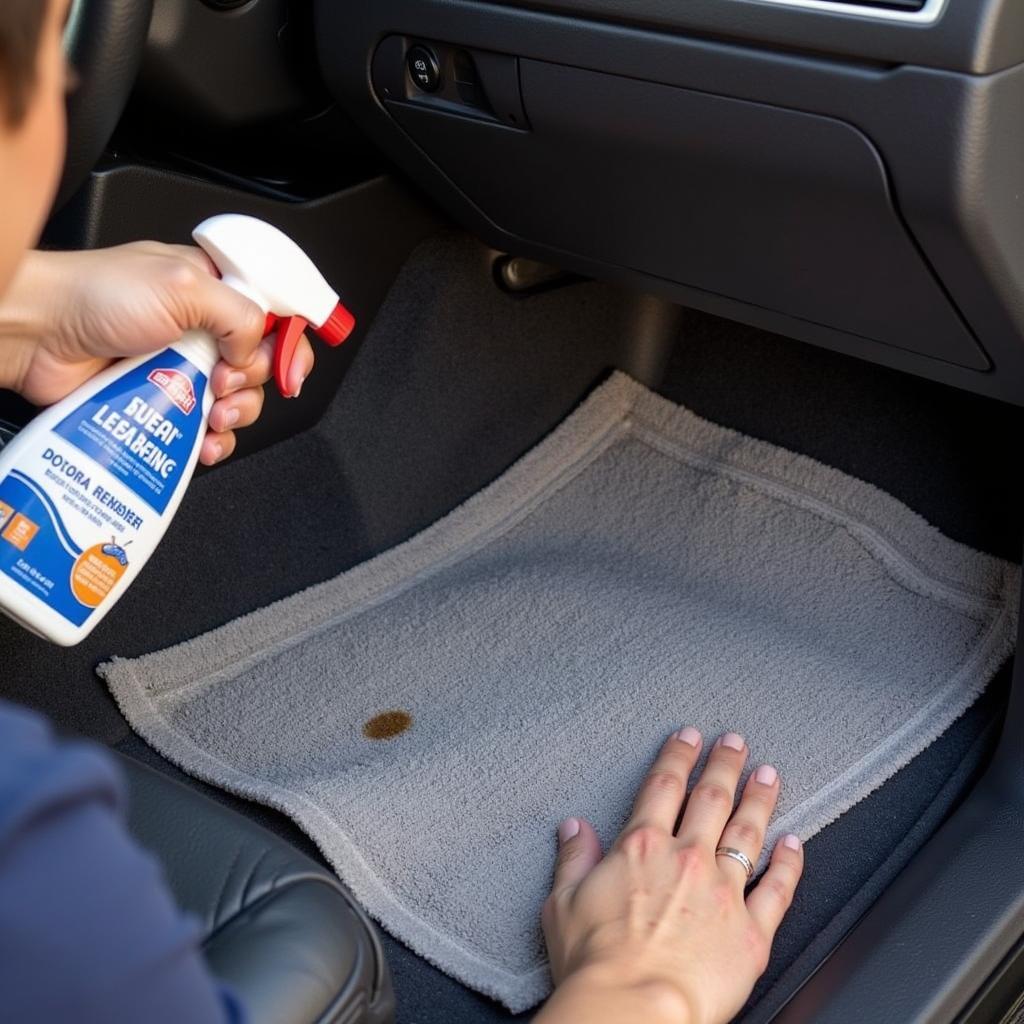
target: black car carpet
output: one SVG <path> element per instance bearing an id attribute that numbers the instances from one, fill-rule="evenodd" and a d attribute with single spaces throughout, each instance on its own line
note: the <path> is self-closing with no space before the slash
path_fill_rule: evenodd
<path id="1" fill-rule="evenodd" d="M 410 537 L 489 482 L 551 430 L 613 366 L 628 364 L 629 327 L 623 295 L 609 286 L 583 283 L 518 300 L 494 287 L 488 251 L 463 235 L 443 235 L 418 249 L 386 302 L 328 413 L 318 427 L 196 479 L 160 548 L 131 590 L 84 645 L 67 650 L 50 647 L 5 620 L 0 623 L 1 695 L 43 710 L 65 731 L 84 734 L 178 774 L 132 735 L 92 669 L 114 651 L 127 657 L 186 639 L 324 579 Z M 695 312 L 688 313 L 661 393 L 714 421 L 806 454 L 891 492 L 952 538 L 1001 557 L 1019 560 L 1020 486 L 998 454 L 1001 442 L 1021 429 L 1022 411 Z M 914 761 L 807 845 L 807 874 L 778 940 L 770 969 L 754 995 L 753 1018 L 781 996 L 773 986 L 797 960 L 806 971 L 875 897 L 960 798 L 992 745 L 990 723 L 1000 715 L 1006 688 L 1005 671 L 976 705 Z M 464 988 L 386 937 L 402 1023 L 504 1021 L 510 1014 Z M 309 842 L 283 816 L 200 786 L 311 851 Z"/>

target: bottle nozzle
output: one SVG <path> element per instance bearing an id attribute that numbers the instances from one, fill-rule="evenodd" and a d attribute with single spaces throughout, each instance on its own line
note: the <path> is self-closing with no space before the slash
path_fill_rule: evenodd
<path id="1" fill-rule="evenodd" d="M 351 333 L 355 325 L 355 319 L 339 300 L 325 322 L 315 329 L 316 333 L 328 344 L 332 346 L 337 346 L 344 342 Z"/>

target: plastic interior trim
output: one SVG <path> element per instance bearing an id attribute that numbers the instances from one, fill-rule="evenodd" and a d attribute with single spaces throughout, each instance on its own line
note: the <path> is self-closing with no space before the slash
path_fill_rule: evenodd
<path id="1" fill-rule="evenodd" d="M 835 13 L 879 20 L 906 22 L 925 25 L 935 23 L 946 8 L 948 0 L 927 0 L 919 11 L 909 11 L 883 8 L 838 0 L 756 0 L 760 3 L 805 9 L 826 13 Z"/>

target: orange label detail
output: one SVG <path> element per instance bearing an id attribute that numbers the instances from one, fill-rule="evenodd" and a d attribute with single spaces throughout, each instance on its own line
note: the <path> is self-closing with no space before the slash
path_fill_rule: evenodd
<path id="1" fill-rule="evenodd" d="M 14 511 L 13 507 L 1 501 L 0 502 L 0 529 L 4 526 Z"/>
<path id="2" fill-rule="evenodd" d="M 121 564 L 117 558 L 103 552 L 104 545 L 94 545 L 79 556 L 74 565 L 71 575 L 71 588 L 76 599 L 84 605 L 94 608 L 100 605 L 124 573 L 127 566 Z"/>
<path id="3" fill-rule="evenodd" d="M 18 512 L 3 531 L 2 537 L 18 549 L 23 551 L 27 548 L 39 529 L 38 525 Z"/>

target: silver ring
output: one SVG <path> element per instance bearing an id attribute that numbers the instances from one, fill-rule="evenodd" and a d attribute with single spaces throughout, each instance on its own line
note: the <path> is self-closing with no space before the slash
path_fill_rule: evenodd
<path id="1" fill-rule="evenodd" d="M 721 846 L 715 850 L 715 857 L 722 856 L 727 857 L 734 860 L 743 866 L 748 881 L 753 874 L 754 867 L 750 859 L 741 851 L 731 847 Z"/>

